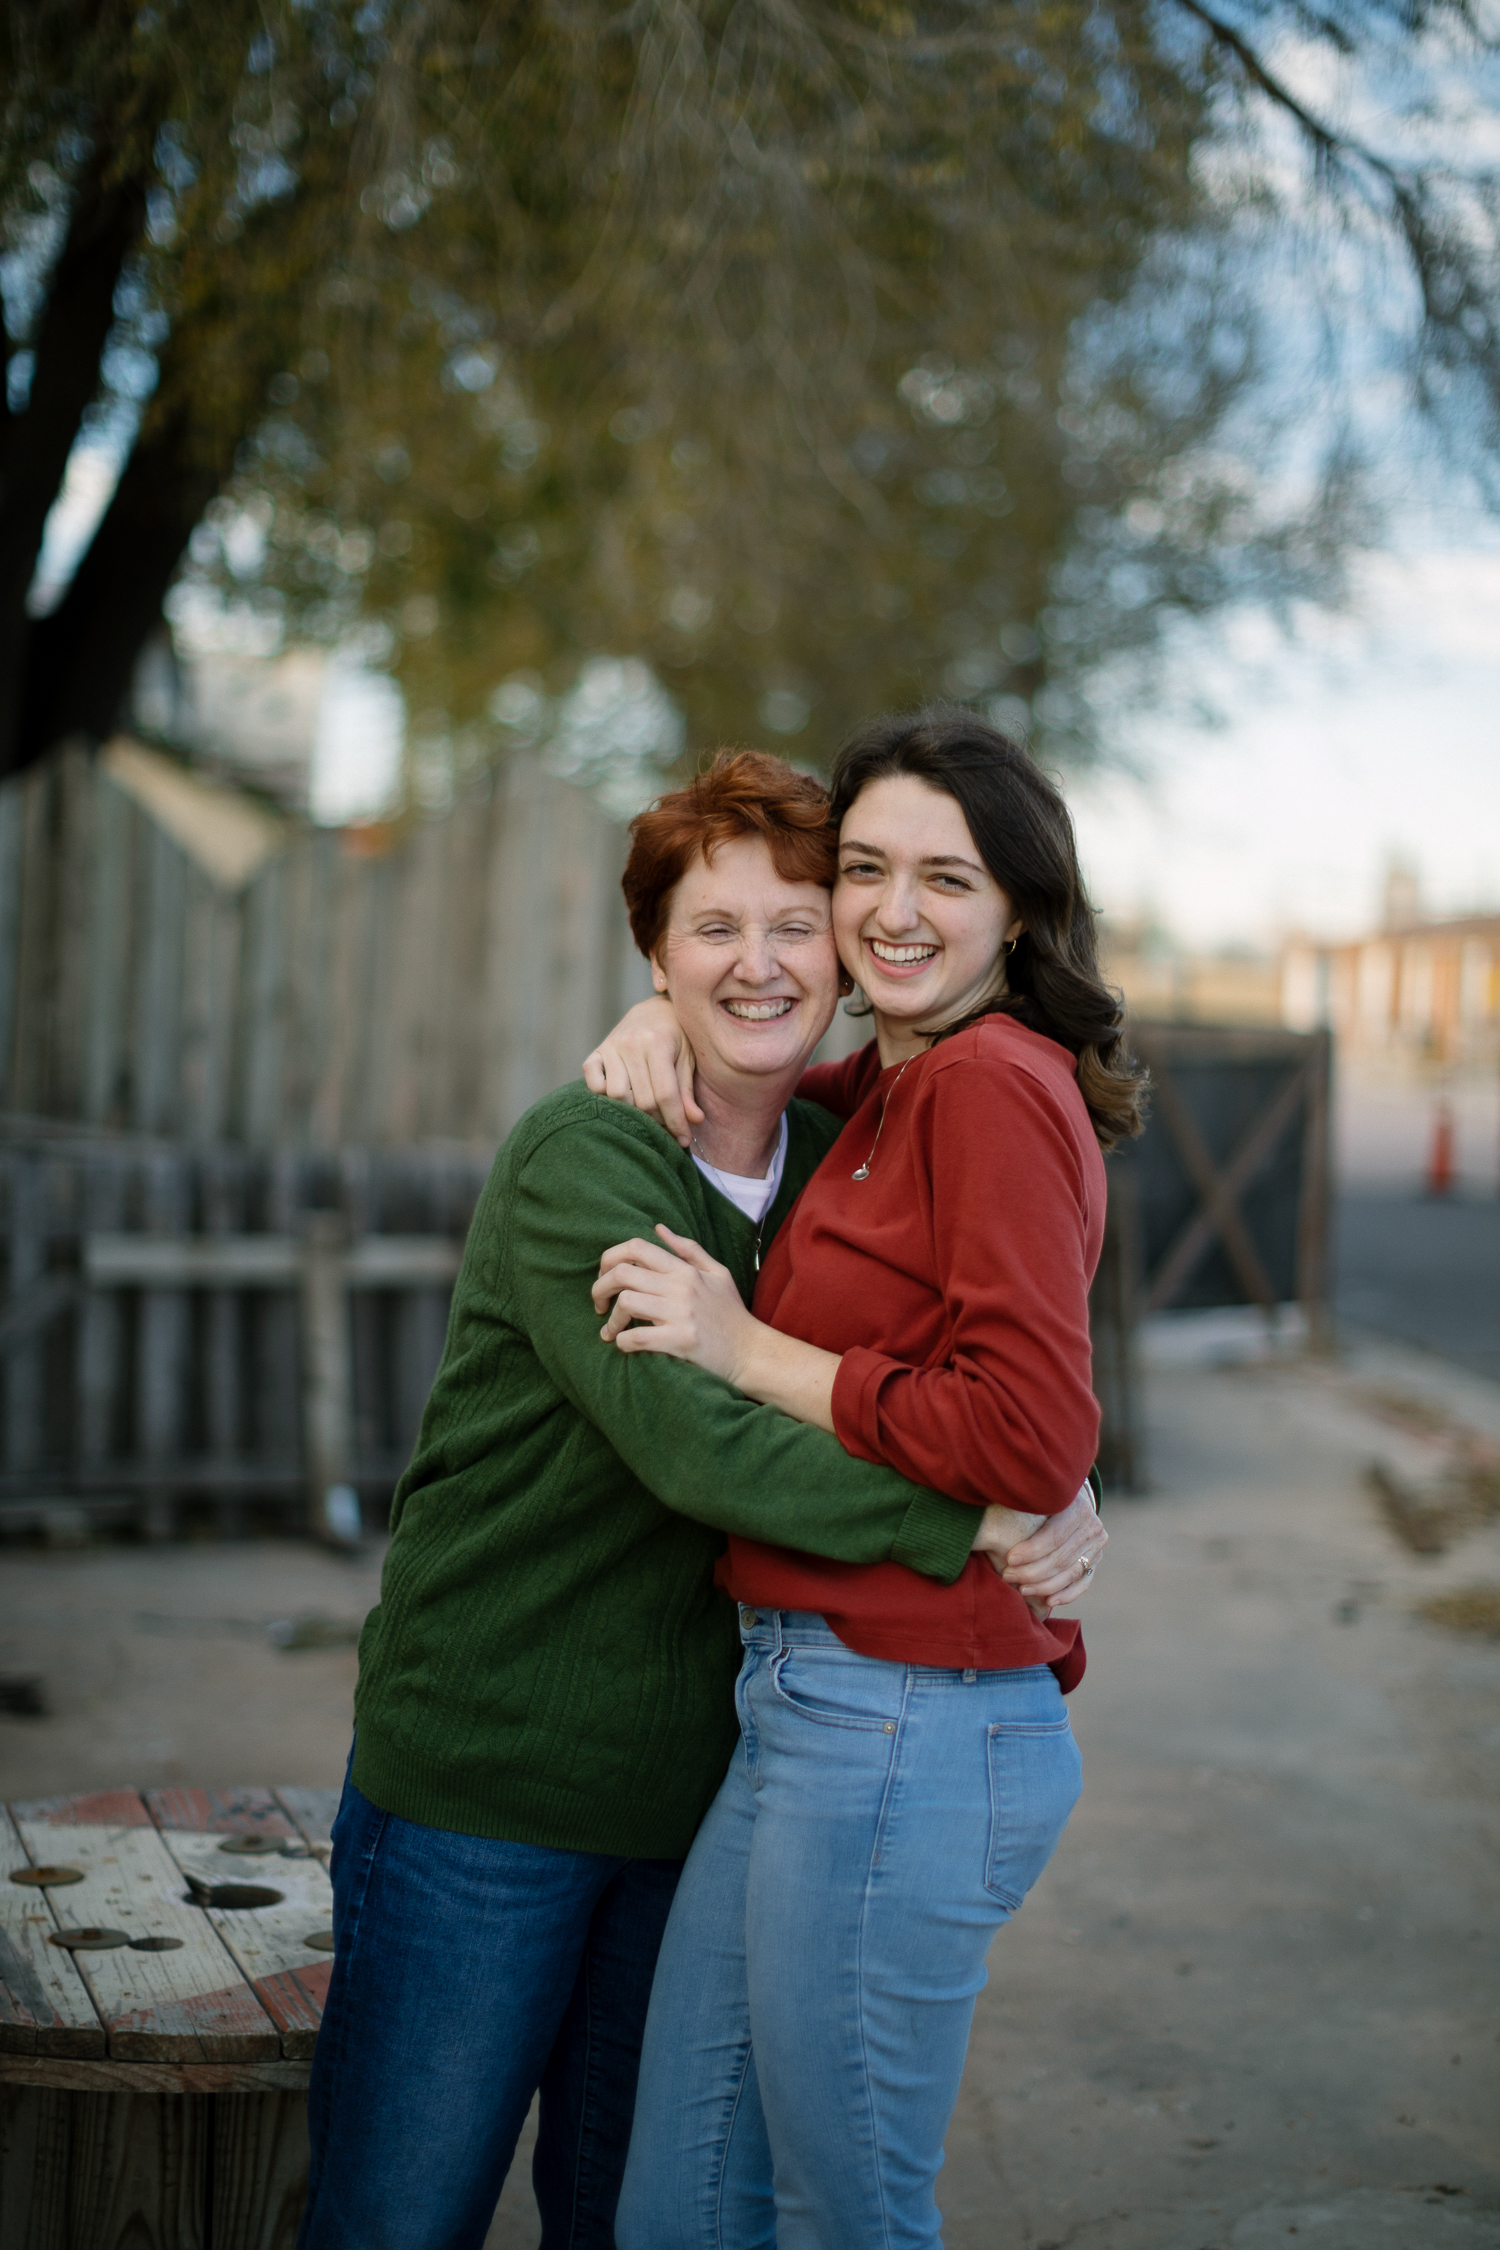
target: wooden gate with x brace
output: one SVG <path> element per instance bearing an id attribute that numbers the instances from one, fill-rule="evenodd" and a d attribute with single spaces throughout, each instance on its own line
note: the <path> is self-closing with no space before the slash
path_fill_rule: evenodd
<path id="1" fill-rule="evenodd" d="M 1152 1076 L 1151 1114 L 1145 1134 L 1110 1158 L 1107 1236 L 1091 1303 L 1096 1388 L 1102 1404 L 1101 1463 L 1107 1481 L 1128 1491 L 1141 1486 L 1140 1389 L 1135 1346 L 1135 1323 L 1145 1314 L 1190 1306 L 1253 1304 L 1271 1320 L 1288 1301 L 1301 1306 L 1309 1345 L 1320 1348 L 1328 1339 L 1328 1242 L 1331 1199 L 1330 1126 L 1330 1034 L 1172 1023 L 1134 1023 L 1131 1043 Z"/>

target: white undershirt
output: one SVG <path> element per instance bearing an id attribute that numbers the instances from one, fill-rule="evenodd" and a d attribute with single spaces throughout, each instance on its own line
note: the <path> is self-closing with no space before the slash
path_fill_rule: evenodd
<path id="1" fill-rule="evenodd" d="M 711 1165 L 694 1150 L 693 1160 L 704 1177 L 740 1209 L 752 1224 L 758 1224 L 778 1193 L 783 1174 L 788 1142 L 787 1118 L 783 1111 L 775 1153 L 768 1172 L 763 1178 L 732 1174 Z"/>

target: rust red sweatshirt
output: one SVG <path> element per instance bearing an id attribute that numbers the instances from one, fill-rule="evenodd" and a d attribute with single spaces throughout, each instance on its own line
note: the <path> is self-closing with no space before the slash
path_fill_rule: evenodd
<path id="1" fill-rule="evenodd" d="M 1104 1165 L 1067 1050 L 997 1014 L 909 1062 L 881 1071 L 874 1042 L 845 1062 L 809 1070 L 797 1091 L 849 1120 L 776 1237 L 758 1281 L 753 1309 L 773 1327 L 843 1356 L 832 1396 L 836 1433 L 847 1451 L 980 1507 L 994 1501 L 1020 1511 L 1055 1514 L 1073 1500 L 1095 1456 L 1099 1412 L 1092 1392 L 1087 1293 L 1100 1251 L 1105 1207 Z M 1083 1651 L 1075 1619 L 1041 1624 L 981 1556 L 951 1586 L 938 1585 L 897 1564 L 841 1564 L 732 1536 L 718 1576 L 735 1599 L 750 1606 L 817 1611 L 852 1648 L 876 1657 L 963 1669 L 1053 1665 L 1065 1690 L 1083 1674 Z"/>

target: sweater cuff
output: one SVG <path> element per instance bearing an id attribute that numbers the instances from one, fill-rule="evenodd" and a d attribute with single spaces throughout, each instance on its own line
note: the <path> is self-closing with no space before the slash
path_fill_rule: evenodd
<path id="1" fill-rule="evenodd" d="M 891 1560 L 945 1585 L 953 1584 L 961 1575 L 969 1559 L 978 1526 L 978 1512 L 973 1506 L 934 1492 L 921 1492 L 910 1504 L 892 1546 Z"/>
<path id="2" fill-rule="evenodd" d="M 855 1346 L 843 1351 L 834 1381 L 831 1404 L 834 1433 L 847 1453 L 869 1462 L 884 1463 L 885 1458 L 879 1448 L 878 1397 L 882 1381 L 899 1363 L 867 1347 Z"/>

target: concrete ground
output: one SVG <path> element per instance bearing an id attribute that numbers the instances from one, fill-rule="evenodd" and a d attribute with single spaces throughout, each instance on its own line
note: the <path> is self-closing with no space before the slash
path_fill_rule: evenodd
<path id="1" fill-rule="evenodd" d="M 1500 1582 L 1500 1522 L 1469 1531 L 1438 1557 L 1411 1554 L 1384 1525 L 1360 1479 L 1373 1455 L 1418 1478 L 1438 1461 L 1451 1418 L 1500 1441 L 1500 1388 L 1400 1347 L 1365 1345 L 1345 1365 L 1172 1365 L 1151 1373 L 1151 1495 L 1109 1504 L 1109 1557 L 1083 1609 L 1092 1661 L 1073 1708 L 1086 1763 L 1086 1793 L 1050 1870 L 993 1955 L 940 2191 L 948 2250 L 1276 2250 L 1304 2235 L 1320 2250 L 1500 2250 L 1500 1818 L 1500 1641 L 1447 1631 L 1414 1613 L 1431 1593 Z M 44 1673 L 53 1716 L 0 1718 L 0 1793 L 13 1798 L 128 1781 L 336 1781 L 347 1745 L 352 1648 L 277 1650 L 265 1636 L 270 1621 L 310 1611 L 353 1624 L 375 1593 L 376 1558 L 348 1564 L 289 1542 L 148 1551 L 117 1546 L 6 1555 L 0 1603 L 0 1671 Z M 491 2250 L 532 2250 L 538 2238 L 523 2162 L 516 2165 L 490 2237 Z"/>
<path id="2" fill-rule="evenodd" d="M 1492 1523 L 1435 1558 L 1410 1554 L 1383 1525 L 1361 1485 L 1362 1465 L 1377 1454 L 1419 1474 L 1411 1399 L 1500 1437 L 1500 1390 L 1394 1349 L 1372 1347 L 1341 1371 L 1259 1365 L 1155 1370 L 1150 1401 L 1152 1496 L 1112 1505 L 1109 1557 L 1084 1609 L 1091 1670 L 1074 1701 L 1086 1792 L 1049 1872 L 993 1952 L 941 2191 L 950 2250 L 1109 2244 L 1109 2250 L 1268 2250 L 1293 2234 L 1314 2235 L 1320 2250 L 1420 2250 L 1500 2244 L 1500 1855 L 1500 1643 L 1446 1632 L 1414 1615 L 1415 1603 L 1450 1587 L 1500 1582 L 1500 1528 Z"/>

